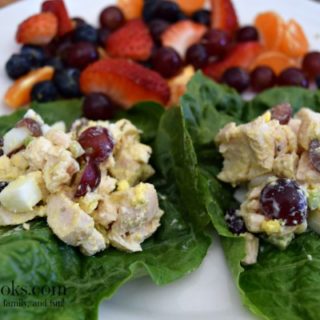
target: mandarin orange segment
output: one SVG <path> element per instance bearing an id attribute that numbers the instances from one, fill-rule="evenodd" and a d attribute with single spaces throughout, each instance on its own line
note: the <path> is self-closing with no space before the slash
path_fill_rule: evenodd
<path id="1" fill-rule="evenodd" d="M 39 82 L 52 79 L 54 72 L 54 67 L 46 66 L 32 71 L 15 81 L 12 86 L 8 89 L 4 97 L 5 104 L 14 109 L 21 107 L 29 103 L 31 99 L 30 98 L 31 91 L 34 85 Z"/>
<path id="2" fill-rule="evenodd" d="M 206 0 L 171 0 L 178 4 L 183 12 L 187 14 L 191 14 L 198 10 L 202 9 L 204 7 L 205 1 Z"/>
<path id="3" fill-rule="evenodd" d="M 122 11 L 125 16 L 127 20 L 138 18 L 142 17 L 142 13 L 144 2 L 143 0 L 118 0 L 118 5 Z"/>
<path id="4" fill-rule="evenodd" d="M 288 55 L 295 58 L 301 57 L 308 51 L 309 45 L 307 38 L 300 24 L 296 20 L 292 19 L 286 23 L 285 30 L 282 40 L 279 47 L 279 50 Z"/>
<path id="5" fill-rule="evenodd" d="M 276 49 L 279 47 L 282 40 L 285 29 L 285 24 L 282 18 L 276 13 L 271 11 L 269 12 L 265 12 L 258 15 L 257 16 L 254 23 L 259 32 L 263 42 L 264 46 L 268 49 Z"/>
<path id="6" fill-rule="evenodd" d="M 275 51 L 265 51 L 258 55 L 255 60 L 251 63 L 250 68 L 250 70 L 252 70 L 258 66 L 267 66 L 271 68 L 276 74 L 278 74 L 283 70 L 289 67 L 296 66 L 297 66 L 297 62 L 281 52 Z"/>

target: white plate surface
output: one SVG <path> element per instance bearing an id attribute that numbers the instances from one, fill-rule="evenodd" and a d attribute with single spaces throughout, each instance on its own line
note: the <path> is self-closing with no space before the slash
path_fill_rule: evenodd
<path id="1" fill-rule="evenodd" d="M 104 320 L 200 320 L 246 320 L 255 319 L 242 306 L 224 259 L 223 253 L 219 245 L 218 239 L 214 238 L 213 244 L 201 267 L 194 273 L 172 284 L 162 287 L 157 287 L 147 278 L 132 281 L 121 288 L 110 301 L 102 302 L 100 309 L 99 319 Z M 268 10 L 275 10 L 286 18 L 294 18 L 302 24 L 309 38 L 312 48 L 320 50 L 320 31 L 319 26 L 320 4 L 306 0 L 234 0 L 241 24 L 250 24 L 257 13 Z M 41 0 L 24 0 L 6 8 L 0 10 L 0 19 L 1 23 L 0 34 L 0 97 L 2 97 L 6 89 L 11 83 L 5 75 L 3 66 L 11 53 L 18 51 L 18 47 L 15 43 L 14 38 L 17 24 L 27 17 L 37 12 L 40 8 Z M 102 8 L 114 2 L 113 0 L 65 0 L 71 16 L 82 16 L 91 23 L 96 24 L 98 15 Z M 11 112 L 0 102 L 0 114 Z"/>

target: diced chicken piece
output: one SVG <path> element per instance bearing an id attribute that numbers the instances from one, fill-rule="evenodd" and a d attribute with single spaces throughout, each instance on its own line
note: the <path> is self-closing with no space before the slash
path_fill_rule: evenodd
<path id="1" fill-rule="evenodd" d="M 273 134 L 275 139 L 275 141 L 276 157 L 280 155 L 286 154 L 289 153 L 295 153 L 297 150 L 298 144 L 296 135 L 290 127 L 286 125 L 277 125 Z"/>
<path id="2" fill-rule="evenodd" d="M 53 193 L 60 191 L 63 185 L 70 183 L 71 180 L 74 174 L 80 170 L 79 164 L 72 156 L 71 152 L 68 151 L 59 147 L 55 147 L 56 152 L 54 156 L 50 156 L 47 160 L 44 167 L 43 171 L 43 175 L 46 186 L 49 191 Z"/>
<path id="3" fill-rule="evenodd" d="M 115 193 L 113 196 L 105 195 L 102 200 L 97 209 L 93 214 L 94 220 L 98 223 L 106 228 L 108 228 L 111 223 L 115 222 L 118 216 L 118 205 L 115 200 Z"/>
<path id="4" fill-rule="evenodd" d="M 259 176 L 271 173 L 274 165 L 274 160 L 278 155 L 282 154 L 295 152 L 297 147 L 297 142 L 294 134 L 290 127 L 280 125 L 277 120 L 270 120 L 271 114 L 268 112 L 250 123 L 238 126 L 234 123 L 230 123 L 221 130 L 217 136 L 216 141 L 219 146 L 219 150 L 224 158 L 224 165 L 223 169 L 217 177 L 223 181 L 231 183 L 234 185 L 251 180 Z"/>
<path id="5" fill-rule="evenodd" d="M 131 122 L 125 119 L 122 119 L 113 124 L 109 124 L 108 127 L 112 134 L 115 140 L 116 144 L 117 144 L 122 141 L 127 140 L 128 137 L 132 137 L 136 142 L 137 140 L 138 142 L 141 131 L 136 128 Z"/>
<path id="6" fill-rule="evenodd" d="M 288 125 L 297 137 L 300 129 L 301 124 L 301 120 L 300 119 L 292 118 L 291 118 L 288 124 Z"/>
<path id="7" fill-rule="evenodd" d="M 316 139 L 320 139 L 320 113 L 318 113 L 306 108 L 302 108 L 296 115 L 296 119 L 297 118 L 301 120 L 300 131 L 299 129 L 298 140 L 299 146 L 301 146 L 304 150 L 308 150 L 309 146 L 311 140 Z"/>
<path id="8" fill-rule="evenodd" d="M 63 132 L 66 132 L 66 125 L 64 121 L 58 121 L 54 123 L 50 128 L 52 129 L 59 130 Z"/>
<path id="9" fill-rule="evenodd" d="M 37 217 L 41 217 L 45 216 L 46 211 L 46 207 L 44 206 L 38 206 L 40 207 L 35 207 L 32 211 L 15 213 L 11 211 L 9 211 L 2 207 L 0 207 L 0 226 L 18 225 L 32 220 Z"/>
<path id="10" fill-rule="evenodd" d="M 106 247 L 106 243 L 102 234 L 95 229 L 94 229 L 92 234 L 81 244 L 80 249 L 82 253 L 88 256 L 91 256 L 98 252 L 102 251 L 107 248 Z"/>
<path id="11" fill-rule="evenodd" d="M 0 157 L 0 181 L 11 181 L 15 179 L 23 173 L 24 171 L 21 170 L 13 164 L 10 158 L 5 155 L 4 155 Z"/>
<path id="12" fill-rule="evenodd" d="M 132 185 L 136 184 L 139 181 L 143 181 L 147 179 L 154 174 L 154 170 L 152 168 L 148 163 L 149 159 L 151 155 L 151 149 L 149 146 L 138 143 L 132 143 L 128 142 L 123 142 L 120 149 L 114 151 L 115 164 L 109 168 L 111 175 L 120 180 L 126 180 Z"/>
<path id="13" fill-rule="evenodd" d="M 29 166 L 29 164 L 25 157 L 25 151 L 23 150 L 19 152 L 12 155 L 10 159 L 12 164 L 20 170 L 21 170 L 21 174 L 26 171 Z"/>
<path id="14" fill-rule="evenodd" d="M 241 262 L 245 265 L 249 265 L 254 264 L 257 262 L 258 253 L 259 249 L 259 239 L 255 237 L 251 234 L 250 233 L 246 233 L 245 236 L 245 249 L 246 255 Z"/>
<path id="15" fill-rule="evenodd" d="M 48 200 L 47 209 L 47 218 L 48 224 L 53 231 L 61 240 L 70 245 L 75 246 L 81 246 L 82 250 L 87 254 L 92 255 L 106 248 L 105 244 L 103 240 L 103 236 L 94 228 L 94 220 L 80 208 L 78 204 L 73 202 L 63 194 L 51 195 Z"/>
<path id="16" fill-rule="evenodd" d="M 100 195 L 95 192 L 89 192 L 84 195 L 84 196 L 79 198 L 78 202 L 82 210 L 89 214 L 91 214 L 98 206 L 99 202 L 102 198 Z"/>
<path id="17" fill-rule="evenodd" d="M 122 250 L 133 252 L 142 250 L 141 243 L 147 238 L 154 233 L 160 224 L 160 219 L 164 212 L 159 207 L 157 194 L 154 186 L 150 184 L 141 183 L 136 186 L 123 191 L 117 191 L 113 193 L 104 201 L 103 205 L 96 214 L 95 219 L 107 229 L 109 228 L 108 238 L 113 246 Z"/>
<path id="18" fill-rule="evenodd" d="M 70 135 L 60 130 L 55 129 L 51 129 L 45 134 L 45 138 L 49 140 L 53 144 L 57 146 L 64 147 L 62 148 L 68 149 L 70 146 L 72 141 Z"/>
<path id="19" fill-rule="evenodd" d="M 253 233 L 257 233 L 262 232 L 262 231 L 261 227 L 263 222 L 265 221 L 265 217 L 261 214 L 257 213 L 246 213 L 243 217 L 247 230 Z"/>
<path id="20" fill-rule="evenodd" d="M 317 171 L 310 162 L 308 152 L 303 152 L 301 156 L 299 161 L 298 166 L 296 177 L 299 182 L 299 183 L 304 184 L 304 183 L 309 184 L 315 184 L 319 183 L 320 179 L 320 172 Z"/>
<path id="21" fill-rule="evenodd" d="M 102 198 L 114 191 L 116 188 L 116 186 L 117 180 L 105 174 L 102 174 L 100 183 L 96 191 Z"/>
<path id="22" fill-rule="evenodd" d="M 36 170 L 43 169 L 47 160 L 50 156 L 54 155 L 54 147 L 51 141 L 50 141 L 44 137 L 39 137 L 34 139 L 28 144 L 28 145 L 25 152 L 25 157 L 29 163 L 31 168 L 31 169 Z"/>
<path id="23" fill-rule="evenodd" d="M 79 246 L 84 241 L 90 237 L 94 230 L 94 220 L 81 209 L 78 204 L 73 202 L 63 194 L 57 194 L 49 197 L 47 205 L 47 218 L 48 224 L 53 231 L 61 240 L 70 245 L 75 246 Z"/>
<path id="24" fill-rule="evenodd" d="M 296 153 L 292 153 L 290 154 L 282 154 L 280 155 L 274 160 L 273 171 L 276 176 L 289 178 L 294 179 L 295 179 L 298 164 L 299 158 L 297 154 Z"/>

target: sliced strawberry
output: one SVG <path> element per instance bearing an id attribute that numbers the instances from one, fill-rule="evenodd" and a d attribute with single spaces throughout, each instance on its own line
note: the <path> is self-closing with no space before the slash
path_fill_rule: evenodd
<path id="1" fill-rule="evenodd" d="M 203 36 L 207 29 L 204 25 L 193 22 L 189 20 L 183 20 L 176 23 L 167 28 L 161 36 L 163 46 L 171 47 L 175 49 L 179 53 L 181 57 L 184 57 L 187 49 L 193 44 L 197 43 Z"/>
<path id="2" fill-rule="evenodd" d="M 137 19 L 129 21 L 122 27 L 113 33 L 109 36 L 106 45 L 106 50 L 111 56 L 124 58 L 128 58 L 141 61 L 147 60 L 150 56 L 152 52 L 153 42 L 148 28 L 145 24 L 141 19 Z"/>
<path id="3" fill-rule="evenodd" d="M 262 51 L 262 47 L 256 40 L 251 42 L 246 42 L 236 45 L 233 49 L 223 60 L 216 62 L 210 64 L 203 69 L 204 73 L 215 80 L 219 80 L 224 71 L 228 68 L 233 67 L 240 66 L 238 67 L 248 68 L 257 55 Z"/>
<path id="4" fill-rule="evenodd" d="M 18 27 L 16 35 L 16 41 L 23 44 L 44 45 L 48 43 L 56 36 L 57 32 L 58 25 L 57 18 L 51 13 L 41 13 L 32 16 L 22 22 Z"/>
<path id="5" fill-rule="evenodd" d="M 167 103 L 170 97 L 170 91 L 167 83 L 159 74 L 132 61 L 123 59 L 106 58 L 92 64 L 83 71 L 80 78 L 80 84 L 82 92 L 86 94 L 93 92 L 101 92 L 106 94 L 113 100 L 124 108 L 129 109 L 134 104 L 140 101 L 155 101 L 163 104 Z"/>
<path id="6" fill-rule="evenodd" d="M 231 0 L 210 0 L 212 9 L 211 21 L 213 22 L 211 24 L 213 28 L 215 28 L 222 29 L 228 32 L 232 33 L 237 30 L 239 26 L 238 21 L 237 15 L 232 2 Z"/>
<path id="7" fill-rule="evenodd" d="M 58 20 L 58 35 L 61 36 L 73 30 L 73 26 L 72 21 L 70 18 L 63 0 L 49 0 L 42 3 L 42 12 L 51 12 L 56 15 L 56 16 Z"/>

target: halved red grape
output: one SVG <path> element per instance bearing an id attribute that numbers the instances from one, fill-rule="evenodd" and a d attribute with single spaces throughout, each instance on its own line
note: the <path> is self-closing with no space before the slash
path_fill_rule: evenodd
<path id="1" fill-rule="evenodd" d="M 91 192 L 95 190 L 99 185 L 101 180 L 101 172 L 98 165 L 94 162 L 93 161 L 89 161 L 85 166 L 78 186 L 75 195 L 75 197 L 79 197 L 84 196 L 87 192 Z"/>
<path id="2" fill-rule="evenodd" d="M 263 189 L 260 196 L 260 207 L 263 214 L 270 219 L 279 219 L 283 220 L 286 226 L 294 226 L 302 223 L 306 220 L 308 211 L 307 204 L 307 198 L 305 193 L 295 180 L 281 178 L 266 185 Z"/>
<path id="3" fill-rule="evenodd" d="M 314 139 L 310 142 L 308 151 L 309 155 L 309 158 L 312 165 L 319 173 L 320 171 L 320 142 L 318 139 Z"/>
<path id="4" fill-rule="evenodd" d="M 23 119 L 19 121 L 16 125 L 17 128 L 23 127 L 27 128 L 34 137 L 38 137 L 42 135 L 42 130 L 40 124 L 35 120 L 31 118 L 23 118 Z"/>
<path id="5" fill-rule="evenodd" d="M 279 121 L 279 123 L 283 125 L 288 124 L 292 116 L 293 112 L 291 105 L 288 103 L 284 103 L 276 106 L 271 109 L 271 115 L 272 119 L 275 119 Z"/>
<path id="6" fill-rule="evenodd" d="M 81 133 L 78 140 L 81 145 L 85 151 L 87 157 L 91 160 L 97 163 L 105 161 L 109 157 L 112 152 L 114 145 L 114 141 L 112 137 L 107 128 L 97 126 L 93 127 L 90 127 Z"/>

